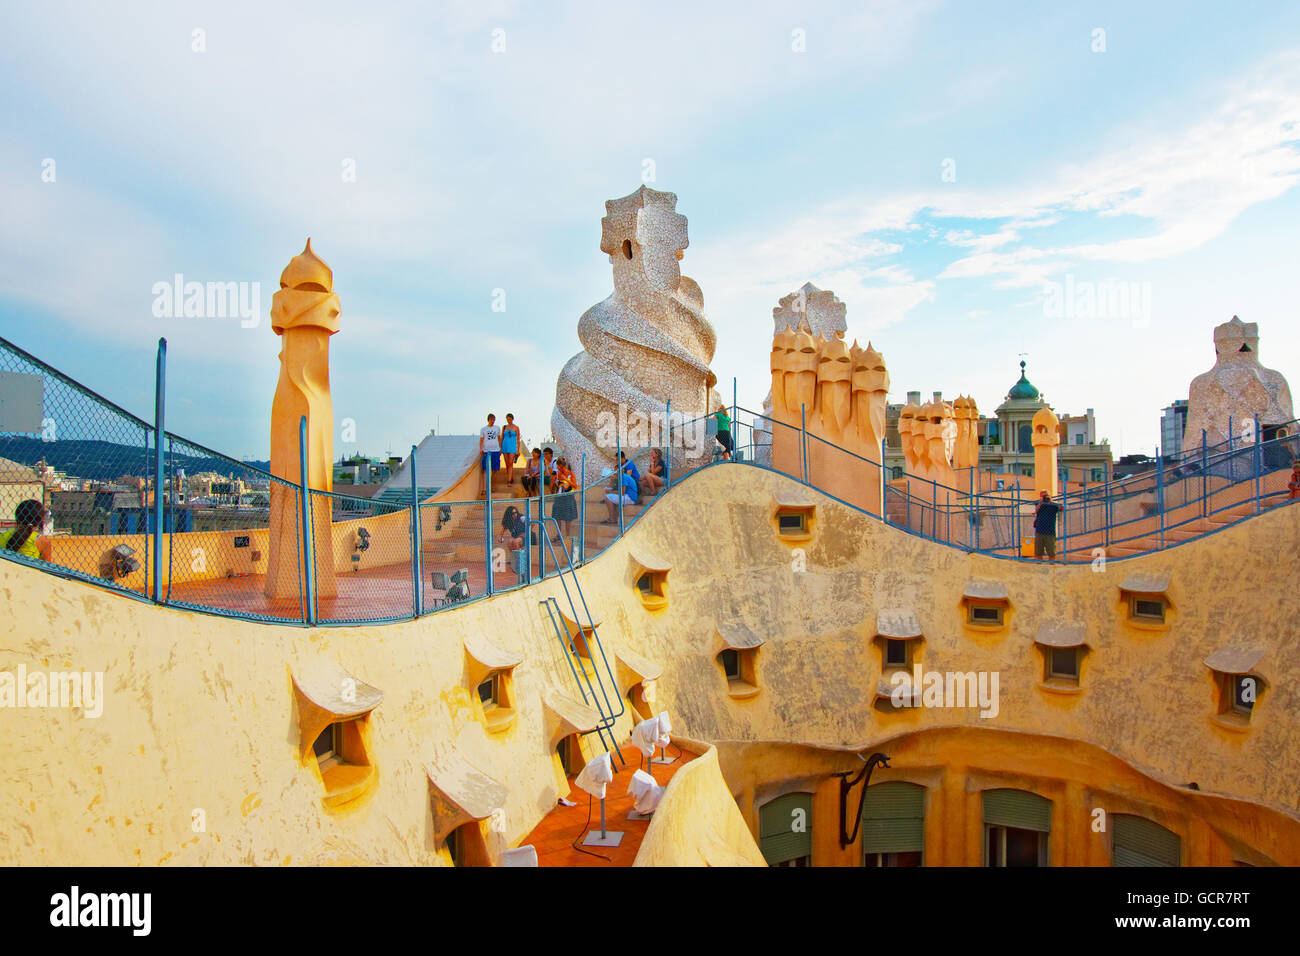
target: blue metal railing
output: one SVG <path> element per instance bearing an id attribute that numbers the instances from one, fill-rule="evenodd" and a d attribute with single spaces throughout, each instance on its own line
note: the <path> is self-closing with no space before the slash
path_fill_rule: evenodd
<path id="1" fill-rule="evenodd" d="M 305 432 L 300 422 L 299 477 L 290 482 L 259 466 L 233 459 L 165 431 L 165 340 L 158 341 L 154 422 L 147 423 L 0 338 L 0 370 L 40 379 L 43 432 L 0 432 L 0 457 L 34 468 L 67 461 L 68 479 L 138 501 L 138 509 L 113 510 L 109 517 L 125 526 L 68 532 L 56 526 L 54 563 L 5 556 L 65 577 L 87 581 L 157 603 L 256 621 L 326 625 L 409 620 L 559 574 L 575 622 L 592 621 L 574 571 L 627 533 L 656 502 L 643 485 L 637 508 L 624 507 L 616 473 L 587 476 L 594 463 L 579 461 L 578 487 L 567 500 L 542 483 L 533 498 L 493 499 L 490 480 L 478 501 L 421 501 L 412 447 L 410 502 L 385 502 L 307 487 Z M 1174 546 L 1220 529 L 1287 496 L 1273 476 L 1300 454 L 1300 424 L 1291 421 L 1265 439 L 1258 422 L 1247 422 L 1248 443 L 1237 436 L 1158 457 L 1148 472 L 1065 489 L 1059 494 L 1061 558 L 1090 559 L 1098 547 L 1114 559 Z M 809 433 L 805 408 L 797 428 L 739 406 L 733 381 L 731 464 L 781 472 L 843 504 L 930 541 L 999 558 L 1022 561 L 1021 538 L 1035 501 L 1025 488 L 988 489 L 970 471 L 958 489 L 913 476 L 892 480 L 881 464 Z M 663 493 L 707 467 L 722 464 L 707 416 L 673 421 L 671 402 L 664 402 Z M 178 507 L 197 471 L 227 477 L 235 507 L 214 509 L 211 528 L 194 524 L 194 507 Z M 493 546 L 493 532 L 510 506 L 522 509 L 527 530 L 514 582 L 499 575 L 499 560 L 513 553 Z M 879 513 L 860 508 L 818 485 L 828 461 L 836 473 L 854 474 L 882 489 Z M 271 548 L 297 568 L 296 593 L 278 595 L 264 588 Z M 554 510 L 562 503 L 576 506 L 577 536 L 572 546 L 551 544 L 549 528 L 561 531 Z M 295 514 L 292 534 L 272 543 L 267 525 L 271 497 Z M 588 510 L 605 516 L 606 492 L 616 496 L 613 525 L 588 521 Z M 331 542 L 313 540 L 324 524 L 311 521 L 318 508 L 329 509 Z M 780 468 L 771 461 L 777 436 L 795 455 Z M 641 447 L 628 457 L 644 473 L 650 466 L 651 448 Z M 614 443 L 616 456 L 624 452 L 621 434 Z M 241 507 L 245 496 L 267 501 Z"/>
<path id="2" fill-rule="evenodd" d="M 584 703 L 588 702 L 587 691 L 591 692 L 590 703 L 594 704 L 601 718 L 596 728 L 607 751 L 610 747 L 604 742 L 606 732 L 621 763 L 626 764 L 613 733 L 614 726 L 625 710 L 614 673 L 599 637 L 598 628 L 587 604 L 570 553 L 561 540 L 560 546 L 565 558 L 564 565 L 559 562 L 546 529 L 547 519 L 542 518 L 537 521 L 539 541 L 544 541 L 558 570 L 557 574 L 570 609 L 568 620 L 573 622 L 587 647 L 586 659 L 591 662 L 592 675 L 588 676 L 586 663 L 568 632 L 568 627 L 562 628 L 555 615 L 565 618 L 555 598 L 548 598 L 544 602 L 571 669 L 582 674 L 582 680 L 578 682 Z M 569 587 L 570 580 L 582 606 L 582 615 L 579 614 Z M 602 662 L 610 685 L 607 689 L 599 671 Z M 590 646 L 593 641 L 600 657 L 599 664 Z M 611 690 L 619 709 L 615 713 L 610 697 Z M 591 685 L 591 676 L 595 677 L 596 687 L 600 692 L 599 697 Z M 560 529 L 555 519 L 549 519 L 556 527 L 557 537 Z"/>

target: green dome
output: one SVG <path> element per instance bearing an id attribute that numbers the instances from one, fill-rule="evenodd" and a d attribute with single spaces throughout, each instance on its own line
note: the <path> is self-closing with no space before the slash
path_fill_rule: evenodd
<path id="1" fill-rule="evenodd" d="M 1008 399 L 1021 399 L 1038 400 L 1040 396 L 1039 390 L 1028 381 L 1025 374 L 1025 363 L 1022 359 L 1020 363 L 1021 373 L 1018 382 L 1013 385 L 1008 394 Z"/>

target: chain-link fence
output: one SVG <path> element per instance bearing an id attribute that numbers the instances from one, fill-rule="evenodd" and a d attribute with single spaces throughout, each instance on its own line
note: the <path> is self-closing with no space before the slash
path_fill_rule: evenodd
<path id="1" fill-rule="evenodd" d="M 119 590 L 149 595 L 153 586 L 152 551 L 155 452 L 153 427 L 7 342 L 0 339 L 0 547 L 21 560 L 39 560 L 65 574 Z"/>
<path id="2" fill-rule="evenodd" d="M 312 489 L 304 513 L 301 486 L 167 432 L 159 462 L 153 427 L 0 338 L 0 547 L 6 557 L 118 590 L 191 609 L 264 621 L 336 624 L 394 621 L 430 613 L 566 571 L 595 557 L 635 524 L 663 493 L 701 468 L 728 461 L 774 470 L 906 531 L 961 548 L 1006 557 L 1028 557 L 1036 504 L 1032 483 L 962 469 L 950 485 L 915 475 L 888 476 L 865 447 L 854 451 L 826 441 L 801 426 L 733 406 L 725 417 L 665 415 L 651 445 L 625 449 L 617 442 L 607 461 L 566 460 L 573 477 L 526 486 L 522 464 L 509 482 L 498 472 L 475 500 L 437 501 L 418 489 L 374 499 Z M 1186 540 L 1288 497 L 1290 466 L 1300 454 L 1300 428 L 1293 422 L 1269 427 L 1249 443 L 1237 439 L 1159 459 L 1152 470 L 1120 480 L 1076 484 L 1058 495 L 1060 550 L 1073 560 L 1087 559 L 1100 547 L 1119 557 Z"/>
<path id="3" fill-rule="evenodd" d="M 163 512 L 165 532 L 161 539 L 163 598 L 167 603 L 221 614 L 280 622 L 303 621 L 302 524 L 300 487 L 168 432 L 164 452 Z"/>

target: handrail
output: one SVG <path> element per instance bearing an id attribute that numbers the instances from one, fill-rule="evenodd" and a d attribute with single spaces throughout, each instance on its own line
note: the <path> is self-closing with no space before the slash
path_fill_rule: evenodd
<path id="1" fill-rule="evenodd" d="M 601 716 L 594 730 L 606 752 L 610 749 L 605 737 L 605 731 L 613 726 L 612 721 L 608 720 L 601 708 L 590 679 L 578 655 L 573 650 L 569 640 L 556 618 L 557 613 L 562 617 L 557 600 L 553 596 L 549 596 L 541 603 L 546 609 L 557 637 L 560 641 L 562 651 L 581 693 L 584 704 L 593 704 Z M 586 690 L 582 689 L 584 681 L 587 686 Z M 573 663 L 578 658 L 578 667 Z M 579 678 L 579 667 L 581 667 L 581 678 Z M 589 701 L 588 691 L 592 693 Z M 599 673 L 595 674 L 599 682 Z M 611 742 L 614 734 L 610 734 Z"/>
<path id="2" fill-rule="evenodd" d="M 594 639 L 609 678 L 611 687 L 615 690 L 614 696 L 619 702 L 619 713 L 614 713 L 594 658 L 592 660 L 596 678 L 609 713 L 601 712 L 608 721 L 610 728 L 626 711 L 621 695 L 616 692 L 618 684 L 599 637 L 598 630 L 585 599 L 569 552 L 561 537 L 560 547 L 566 558 L 568 574 L 572 578 L 588 622 L 584 628 L 565 579 L 565 568 L 561 565 L 556 556 L 554 545 L 546 531 L 546 519 L 543 515 L 537 519 L 540 542 L 544 542 L 551 554 L 554 566 L 572 613 L 571 619 L 584 636 L 589 632 Z M 626 763 L 616 742 L 615 751 L 621 762 Z M 555 525 L 557 537 L 561 536 L 557 521 L 553 517 L 550 522 Z"/>
<path id="3" fill-rule="evenodd" d="M 390 502 L 307 487 L 301 461 L 299 481 L 291 482 L 166 430 L 163 363 L 155 367 L 155 421 L 147 423 L 0 337 L 0 369 L 44 376 L 45 402 L 58 404 L 63 441 L 103 442 L 80 476 L 108 482 L 113 474 L 148 475 L 137 510 L 154 514 L 153 527 L 128 514 L 115 533 L 77 535 L 55 564 L 36 563 L 42 570 L 168 605 L 255 621 L 328 625 L 406 620 L 443 609 L 423 607 L 421 507 L 484 508 L 482 542 L 467 541 L 472 529 L 434 523 L 431 539 L 472 554 L 453 559 L 476 567 L 481 546 L 485 588 L 473 601 L 494 593 L 491 536 L 495 502 L 489 491 L 484 500 L 442 501 L 436 494 L 423 501 L 413 479 L 408 502 Z M 782 473 L 853 509 L 937 543 L 1006 560 L 1021 560 L 1020 531 L 1034 495 L 1017 481 L 1001 491 L 984 491 L 974 470 L 959 489 L 910 474 L 894 485 L 885 466 L 800 427 L 739 406 L 733 381 L 731 462 L 719 461 L 705 415 L 673 421 L 670 402 L 662 408 L 668 435 L 653 442 L 663 450 L 669 490 L 708 466 L 739 464 Z M 1241 421 L 1253 441 L 1230 433 L 1224 441 L 1187 446 L 1174 455 L 1157 455 L 1153 470 L 1116 479 L 1108 472 L 1101 482 L 1068 482 L 1056 498 L 1062 504 L 1060 554 L 1063 561 L 1101 549 L 1147 553 L 1198 539 L 1282 499 L 1276 472 L 1286 470 L 1300 445 L 1300 418 L 1270 428 L 1267 440 L 1257 420 Z M 267 534 L 270 529 L 236 522 L 217 531 L 187 531 L 167 497 L 171 481 L 191 458 L 213 459 L 212 469 L 266 485 L 293 507 L 296 554 L 298 594 L 281 605 L 250 600 L 248 585 L 218 584 L 219 576 L 191 576 L 174 548 L 189 534 L 232 534 L 243 541 L 222 539 L 221 548 L 250 547 L 250 537 Z M 411 536 L 410 600 L 400 615 L 390 613 L 391 588 L 372 605 L 354 595 L 346 605 L 361 616 L 345 620 L 317 597 L 312 564 L 319 554 L 324 574 L 335 550 L 324 534 L 318 543 L 311 517 L 317 506 L 344 509 L 340 521 L 378 519 L 411 509 L 403 533 Z M 548 548 L 577 626 L 591 629 L 621 714 L 628 712 L 574 570 L 612 544 L 589 553 L 586 536 L 590 491 L 605 484 L 608 476 L 593 477 L 571 493 L 581 509 L 578 530 L 582 547 L 574 553 L 562 542 L 563 561 L 546 533 L 559 522 L 543 514 L 525 520 L 545 537 L 536 555 L 543 578 Z M 809 447 L 832 450 L 868 481 L 881 486 L 881 514 L 874 514 L 823 490 L 809 467 Z M 95 576 L 92 550 L 123 545 L 138 549 L 143 541 L 143 573 Z M 782 433 L 798 446 L 798 462 L 789 473 L 773 467 L 764 455 Z M 8 456 L 33 466 L 32 432 L 0 434 L 0 449 L 15 448 Z M 633 515 L 620 508 L 615 540 L 627 533 L 659 500 L 652 497 Z M 615 709 L 597 666 L 601 694 L 592 697 L 612 713 Z M 643 469 L 652 449 L 645 445 L 628 456 Z M 383 560 L 357 568 L 389 572 L 391 548 Z M 231 577 L 257 576 L 245 558 Z M 537 497 L 541 508 L 552 495 L 543 484 Z M 578 591 L 576 598 L 565 579 L 566 569 Z M 165 478 L 158 477 L 158 460 L 165 459 Z M 693 445 L 695 434 L 704 435 L 705 446 Z M 127 468 L 113 472 L 119 454 Z M 401 520 L 383 524 L 386 535 Z M 464 475 L 480 468 L 476 458 Z M 614 450 L 624 450 L 621 434 Z M 255 539 L 250 548 L 266 549 Z"/>

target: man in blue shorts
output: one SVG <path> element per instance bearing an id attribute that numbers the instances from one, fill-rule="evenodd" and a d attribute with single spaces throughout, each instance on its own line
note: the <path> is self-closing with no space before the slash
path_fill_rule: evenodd
<path id="1" fill-rule="evenodd" d="M 501 453 L 501 429 L 495 426 L 495 415 L 490 413 L 487 417 L 487 425 L 480 430 L 479 447 L 481 458 L 481 468 L 485 473 L 485 490 L 490 477 L 487 473 L 490 460 L 492 473 L 499 470 Z"/>

